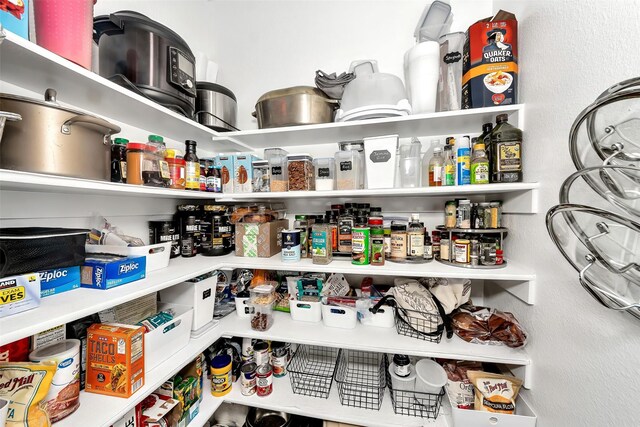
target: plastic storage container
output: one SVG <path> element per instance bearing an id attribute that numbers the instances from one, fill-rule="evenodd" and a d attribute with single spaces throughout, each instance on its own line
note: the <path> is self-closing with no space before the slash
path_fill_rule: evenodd
<path id="1" fill-rule="evenodd" d="M 447 375 L 443 367 L 436 362 L 430 359 L 421 359 L 416 363 L 415 370 L 416 376 L 415 391 L 418 392 L 433 394 L 438 394 L 441 392 L 442 388 L 447 382 Z"/>
<path id="2" fill-rule="evenodd" d="M 288 190 L 287 158 L 288 151 L 278 148 L 268 148 L 264 150 L 264 158 L 269 162 L 270 174 L 270 188 L 271 192 L 280 192 Z"/>
<path id="3" fill-rule="evenodd" d="M 191 281 L 183 282 L 160 291 L 160 298 L 162 302 L 184 305 L 193 307 L 192 336 L 199 336 L 200 332 L 206 330 L 213 325 L 214 306 L 217 281 L 217 274 L 213 276 L 196 282 Z"/>
<path id="4" fill-rule="evenodd" d="M 322 303 L 320 302 L 291 300 L 289 303 L 290 311 L 292 319 L 296 321 L 311 322 L 320 322 L 322 319 Z"/>
<path id="5" fill-rule="evenodd" d="M 289 191 L 311 191 L 315 190 L 315 182 L 314 175 L 313 158 L 307 154 L 292 154 L 287 156 L 288 187 Z"/>
<path id="6" fill-rule="evenodd" d="M 271 285 L 260 285 L 250 290 L 250 304 L 255 310 L 251 317 L 251 329 L 259 331 L 266 331 L 272 326 L 274 318 L 273 315 L 273 305 L 275 301 L 274 287 Z"/>
<path id="7" fill-rule="evenodd" d="M 255 311 L 254 307 L 250 303 L 250 298 L 246 297 L 236 297 L 235 300 L 236 312 L 240 318 L 251 318 Z"/>
<path id="8" fill-rule="evenodd" d="M 270 168 L 268 160 L 258 160 L 252 162 L 252 192 L 270 192 Z"/>
<path id="9" fill-rule="evenodd" d="M 516 414 L 504 414 L 468 409 L 463 409 L 457 408 L 454 402 L 451 402 L 452 426 L 457 427 L 535 427 L 537 418 L 535 414 L 531 409 L 523 398 L 519 396 L 516 401 Z"/>
<path id="10" fill-rule="evenodd" d="M 329 305 L 322 305 L 322 319 L 325 326 L 346 329 L 352 329 L 356 327 L 357 321 L 357 312 L 355 308 Z"/>
<path id="11" fill-rule="evenodd" d="M 362 159 L 359 151 L 353 150 L 347 151 L 339 151 L 335 153 L 335 163 L 336 185 L 336 190 L 352 190 L 362 188 L 362 184 L 364 181 L 364 171 Z"/>
<path id="12" fill-rule="evenodd" d="M 334 158 L 315 158 L 313 164 L 314 162 L 315 174 L 315 181 L 316 191 L 330 191 L 335 189 L 335 179 Z"/>
<path id="13" fill-rule="evenodd" d="M 169 322 L 165 323 L 150 331 L 144 334 L 144 345 L 145 369 L 147 372 L 154 368 L 184 347 L 189 343 L 193 319 L 193 308 L 190 306 L 165 303 L 159 303 L 158 308 L 159 311 L 171 309 L 174 311 L 174 318 Z"/>
<path id="14" fill-rule="evenodd" d="M 171 249 L 171 242 L 135 247 L 130 247 L 110 245 L 85 245 L 86 253 L 110 254 L 124 256 L 146 256 L 146 269 L 147 273 L 167 267 L 170 261 Z"/>
<path id="15" fill-rule="evenodd" d="M 362 324 L 366 326 L 377 327 L 389 328 L 394 327 L 395 323 L 395 317 L 394 308 L 390 306 L 381 306 L 376 313 L 370 313 L 370 316 L 361 318 L 360 320 Z"/>
<path id="16" fill-rule="evenodd" d="M 396 160 L 398 141 L 398 135 L 388 135 L 375 137 L 364 138 L 364 149 L 366 164 L 366 180 L 368 189 L 385 189 L 394 188 L 396 168 Z"/>

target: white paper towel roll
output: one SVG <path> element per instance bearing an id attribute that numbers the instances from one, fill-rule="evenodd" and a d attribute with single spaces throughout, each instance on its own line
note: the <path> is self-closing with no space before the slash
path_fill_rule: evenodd
<path id="1" fill-rule="evenodd" d="M 205 80 L 212 83 L 216 83 L 217 82 L 217 78 L 218 70 L 219 69 L 218 64 L 213 61 L 209 60 L 208 63 L 206 72 L 206 76 Z"/>
<path id="2" fill-rule="evenodd" d="M 200 81 L 205 80 L 207 75 L 208 59 L 207 55 L 202 52 L 198 51 L 195 53 L 196 67 L 196 81 Z"/>

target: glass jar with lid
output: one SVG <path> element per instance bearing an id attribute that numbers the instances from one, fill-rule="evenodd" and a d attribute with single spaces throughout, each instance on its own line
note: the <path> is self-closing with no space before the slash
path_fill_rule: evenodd
<path id="1" fill-rule="evenodd" d="M 280 192 L 288 190 L 287 158 L 288 153 L 286 150 L 279 148 L 268 148 L 264 150 L 264 159 L 268 161 L 270 170 L 270 192 Z"/>
<path id="2" fill-rule="evenodd" d="M 364 170 L 362 167 L 363 163 L 361 160 L 359 152 L 354 150 L 348 151 L 339 151 L 335 153 L 335 164 L 336 186 L 336 190 L 351 190 L 360 189 L 361 185 L 364 181 Z"/>
<path id="3" fill-rule="evenodd" d="M 129 142 L 127 145 L 127 152 L 126 156 L 127 160 L 127 184 L 142 185 L 144 184 L 142 173 L 145 160 L 145 153 L 147 144 L 136 142 Z"/>
<path id="4" fill-rule="evenodd" d="M 157 187 L 165 187 L 166 185 L 162 177 L 160 170 L 160 164 L 158 150 L 156 144 L 144 144 L 142 170 L 142 175 L 143 185 Z"/>
<path id="5" fill-rule="evenodd" d="M 289 191 L 311 191 L 315 190 L 315 185 L 313 159 L 309 154 L 291 154 L 287 156 L 287 163 L 288 183 Z"/>
<path id="6" fill-rule="evenodd" d="M 327 191 L 334 190 L 334 183 L 335 179 L 334 172 L 334 158 L 317 158 L 313 160 L 315 171 L 315 181 L 316 191 Z"/>
<path id="7" fill-rule="evenodd" d="M 257 160 L 252 162 L 252 174 L 253 178 L 252 183 L 252 192 L 270 192 L 270 169 L 268 160 Z"/>
<path id="8" fill-rule="evenodd" d="M 155 154 L 155 158 L 158 164 L 158 169 L 164 187 L 168 187 L 170 184 L 170 173 L 168 164 L 165 160 L 166 152 L 166 145 L 162 136 L 156 135 L 149 135 L 147 144 L 155 149 L 153 152 Z"/>

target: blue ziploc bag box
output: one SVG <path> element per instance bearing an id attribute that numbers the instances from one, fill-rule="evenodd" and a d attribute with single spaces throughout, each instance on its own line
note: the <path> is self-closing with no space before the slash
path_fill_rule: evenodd
<path id="1" fill-rule="evenodd" d="M 97 289 L 108 289 L 139 280 L 146 277 L 146 256 L 134 257 L 125 257 L 110 255 L 92 255 L 87 257 L 81 271 L 81 287 Z"/>
<path id="2" fill-rule="evenodd" d="M 69 291 L 80 287 L 80 266 L 73 266 L 75 267 L 62 268 L 50 270 L 42 271 L 38 273 L 40 277 L 41 287 L 40 296 L 42 298 L 56 294 Z"/>

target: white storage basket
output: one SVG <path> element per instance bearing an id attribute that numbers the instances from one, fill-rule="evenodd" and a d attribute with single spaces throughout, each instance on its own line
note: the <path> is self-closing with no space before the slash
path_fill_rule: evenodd
<path id="1" fill-rule="evenodd" d="M 110 254 L 124 256 L 146 256 L 146 273 L 168 267 L 169 263 L 171 251 L 171 242 L 166 242 L 152 245 L 133 247 L 106 245 L 85 245 L 85 249 L 87 253 Z"/>
<path id="2" fill-rule="evenodd" d="M 357 323 L 357 312 L 355 308 L 329 305 L 322 305 L 322 319 L 325 326 L 330 327 L 349 329 L 355 328 Z"/>
<path id="3" fill-rule="evenodd" d="M 311 322 L 320 322 L 322 319 L 322 302 L 310 302 L 306 301 L 290 300 L 289 304 L 290 308 L 290 312 L 292 319 L 296 321 Z"/>

